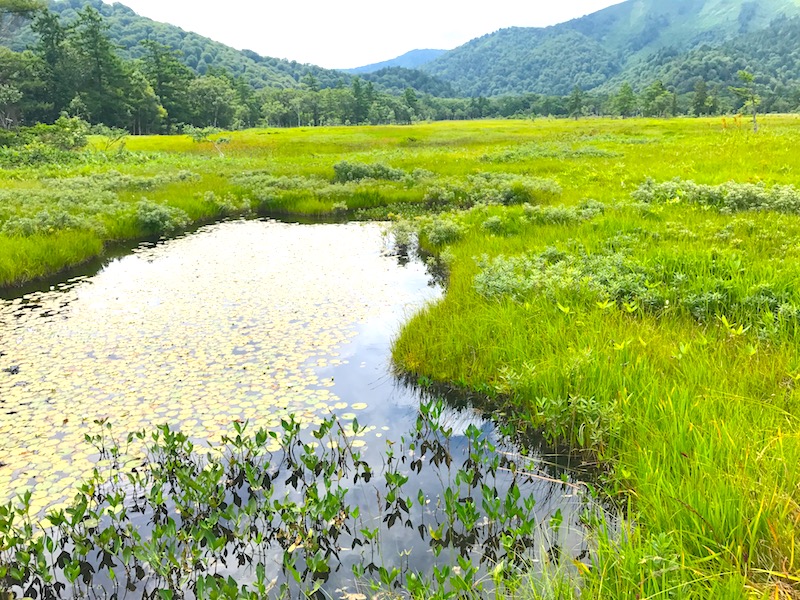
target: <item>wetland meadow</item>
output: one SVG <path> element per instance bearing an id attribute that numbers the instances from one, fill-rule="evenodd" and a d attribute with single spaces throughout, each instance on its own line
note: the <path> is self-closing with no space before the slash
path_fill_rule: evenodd
<path id="1" fill-rule="evenodd" d="M 437 123 L 406 126 L 245 130 L 196 141 L 188 136 L 135 136 L 113 143 L 95 136 L 84 150 L 44 152 L 39 145 L 0 152 L 0 499 L 0 591 L 39 598 L 387 598 L 800 598 L 800 226 L 800 118 L 768 115 L 756 134 L 737 118 L 533 120 Z"/>

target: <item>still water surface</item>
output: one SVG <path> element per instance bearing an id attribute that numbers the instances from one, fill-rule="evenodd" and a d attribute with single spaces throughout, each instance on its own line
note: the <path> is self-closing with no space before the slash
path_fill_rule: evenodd
<path id="1" fill-rule="evenodd" d="M 251 428 L 275 428 L 286 415 L 294 413 L 306 427 L 316 425 L 333 412 L 345 423 L 356 418 L 367 428 L 353 444 L 369 455 L 383 451 L 387 439 L 397 440 L 412 428 L 418 413 L 420 394 L 391 375 L 390 343 L 403 321 L 426 302 L 434 301 L 443 294 L 419 261 L 398 261 L 378 224 L 297 225 L 267 221 L 236 221 L 207 226 L 182 238 L 141 246 L 128 255 L 111 261 L 92 275 L 82 276 L 19 297 L 0 300 L 0 472 L 0 501 L 6 502 L 25 489 L 31 489 L 34 511 L 69 500 L 73 488 L 92 471 L 99 458 L 83 437 L 99 431 L 98 421 L 108 422 L 119 435 L 168 423 L 203 444 L 216 444 L 234 420 L 247 421 Z M 537 497 L 537 517 L 544 523 L 559 511 L 566 524 L 575 525 L 587 503 L 574 487 L 551 481 L 560 474 L 544 465 L 540 474 L 533 473 L 524 492 Z M 453 430 L 452 451 L 467 448 L 462 434 L 472 424 L 492 436 L 495 427 L 473 410 L 451 410 L 444 417 Z M 411 528 L 386 537 L 385 550 L 403 557 L 421 541 Z M 582 532 L 565 525 L 558 543 L 577 555 L 584 542 Z M 436 498 L 435 480 L 418 484 Z"/>

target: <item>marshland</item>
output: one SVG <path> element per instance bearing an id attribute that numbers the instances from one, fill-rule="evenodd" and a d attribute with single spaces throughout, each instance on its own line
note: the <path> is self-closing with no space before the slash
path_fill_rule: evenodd
<path id="1" fill-rule="evenodd" d="M 440 598 L 479 595 L 534 598 L 791 598 L 800 593 L 800 422 L 800 300 L 799 120 L 793 116 L 767 116 L 756 133 L 740 118 L 469 121 L 395 126 L 256 129 L 200 136 L 88 137 L 88 146 L 77 150 L 5 149 L 0 154 L 0 281 L 4 287 L 0 316 L 0 492 L 9 504 L 0 510 L 0 582 L 20 593 L 39 596 L 125 594 L 167 598 L 317 594 L 353 598 L 380 593 Z M 55 127 L 80 133 L 81 122 L 65 118 Z"/>

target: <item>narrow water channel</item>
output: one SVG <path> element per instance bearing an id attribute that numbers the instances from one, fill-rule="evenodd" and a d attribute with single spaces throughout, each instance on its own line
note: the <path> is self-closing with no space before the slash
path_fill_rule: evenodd
<path id="1" fill-rule="evenodd" d="M 247 422 L 250 428 L 274 428 L 291 413 L 306 427 L 313 427 L 334 413 L 344 424 L 357 420 L 365 428 L 352 443 L 370 460 L 380 464 L 389 440 L 401 441 L 414 427 L 419 412 L 420 392 L 396 379 L 390 365 L 390 342 L 413 311 L 443 294 L 420 261 L 398 261 L 379 224 L 289 224 L 266 220 L 227 222 L 208 226 L 178 239 L 140 246 L 127 256 L 113 259 L 94 274 L 77 277 L 0 302 L 0 502 L 31 489 L 34 512 L 67 502 L 77 484 L 100 462 L 100 455 L 83 439 L 109 424 L 119 437 L 136 430 L 151 430 L 164 422 L 183 431 L 201 445 L 218 443 L 234 421 Z M 525 462 L 541 468 L 527 477 L 523 493 L 536 500 L 536 518 L 543 524 L 558 520 L 550 547 L 564 548 L 574 558 L 586 547 L 579 516 L 586 510 L 586 498 L 567 474 L 549 467 L 551 459 L 539 456 Z M 384 564 L 404 564 L 423 571 L 431 565 L 425 527 L 401 527 L 383 536 Z M 441 419 L 452 432 L 448 450 L 455 455 L 469 451 L 468 429 L 496 439 L 495 426 L 472 409 L 447 409 Z M 414 484 L 437 505 L 442 475 L 422 472 Z"/>

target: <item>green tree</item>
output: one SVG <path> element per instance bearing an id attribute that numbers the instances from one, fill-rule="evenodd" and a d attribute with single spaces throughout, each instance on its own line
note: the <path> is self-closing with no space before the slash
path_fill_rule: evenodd
<path id="1" fill-rule="evenodd" d="M 42 100 L 44 112 L 40 117 L 48 121 L 53 121 L 68 107 L 69 103 L 74 97 L 78 88 L 76 67 L 77 60 L 73 49 L 68 43 L 69 31 L 61 22 L 57 14 L 50 11 L 43 11 L 36 16 L 31 25 L 31 30 L 40 37 L 32 51 L 40 58 L 42 65 L 41 79 L 43 84 L 43 95 Z"/>
<path id="2" fill-rule="evenodd" d="M 130 91 L 128 100 L 131 110 L 131 121 L 128 128 L 135 134 L 147 134 L 157 132 L 160 128 L 161 123 L 167 115 L 147 77 L 140 70 L 134 70 L 130 76 Z"/>
<path id="3" fill-rule="evenodd" d="M 112 126 L 128 126 L 130 108 L 126 102 L 129 85 L 128 75 L 124 65 L 108 35 L 108 26 L 98 11 L 88 4 L 84 9 L 80 11 L 69 38 L 76 51 L 79 62 L 81 90 L 91 121 Z"/>
<path id="4" fill-rule="evenodd" d="M 675 96 L 666 88 L 661 80 L 657 80 L 645 89 L 641 97 L 643 113 L 647 116 L 667 117 L 675 107 Z"/>
<path id="5" fill-rule="evenodd" d="M 0 17 L 11 15 L 30 16 L 34 13 L 45 9 L 45 3 L 41 0 L 0 0 Z"/>
<path id="6" fill-rule="evenodd" d="M 404 101 L 406 105 L 411 116 L 416 115 L 418 111 L 419 106 L 419 102 L 418 98 L 414 89 L 408 86 L 404 91 L 403 96 Z M 411 118 L 409 118 L 410 123 Z"/>
<path id="7" fill-rule="evenodd" d="M 567 103 L 569 112 L 569 116 L 577 120 L 581 116 L 586 99 L 585 93 L 579 85 L 575 85 L 572 92 L 568 98 Z"/>
<path id="8" fill-rule="evenodd" d="M 166 112 L 163 122 L 166 133 L 171 133 L 176 123 L 191 121 L 192 111 L 189 99 L 189 85 L 195 77 L 191 70 L 180 61 L 180 53 L 172 50 L 163 44 L 152 40 L 146 40 L 141 43 L 145 50 L 142 69 L 161 105 Z"/>
<path id="9" fill-rule="evenodd" d="M 39 58 L 29 51 L 18 53 L 0 46 L 0 88 L 2 88 L 0 107 L 3 128 L 12 128 L 25 122 L 34 122 L 39 119 L 50 106 L 47 102 L 48 96 L 47 92 L 44 88 L 42 77 L 42 64 Z"/>
<path id="10" fill-rule="evenodd" d="M 319 126 L 321 118 L 320 87 L 318 79 L 313 74 L 309 72 L 301 79 L 301 88 L 304 92 L 302 102 L 301 102 L 303 111 L 307 114 L 308 120 L 315 126 Z"/>
<path id="11" fill-rule="evenodd" d="M 624 118 L 632 116 L 636 109 L 637 99 L 634 91 L 629 82 L 623 83 L 615 97 L 613 103 L 614 109 L 618 114 Z"/>
<path id="12" fill-rule="evenodd" d="M 192 121 L 194 125 L 203 127 L 208 126 L 214 127 L 229 128 L 232 124 L 236 106 L 236 95 L 228 80 L 222 77 L 205 75 L 194 79 L 189 86 L 189 94 L 191 101 L 193 116 Z"/>
<path id="13" fill-rule="evenodd" d="M 470 99 L 470 106 L 469 110 L 471 118 L 482 118 L 491 113 L 490 101 L 486 98 L 482 96 Z"/>
<path id="14" fill-rule="evenodd" d="M 232 82 L 234 90 L 236 94 L 236 104 L 233 124 L 233 128 L 238 129 L 242 129 L 256 126 L 260 116 L 260 103 L 255 90 L 244 77 L 235 77 Z"/>
<path id="15" fill-rule="evenodd" d="M 319 81 L 314 75 L 310 72 L 305 74 L 301 80 L 301 84 L 303 88 L 309 90 L 313 92 L 318 92 L 320 89 Z"/>
<path id="16" fill-rule="evenodd" d="M 692 111 L 695 116 L 707 115 L 710 110 L 710 100 L 708 92 L 708 88 L 705 80 L 701 78 L 696 83 L 694 87 L 694 92 L 691 103 Z"/>
<path id="17" fill-rule="evenodd" d="M 364 122 L 368 119 L 371 100 L 369 90 L 361 78 L 355 77 L 352 82 L 351 86 L 352 96 L 352 106 L 349 119 L 352 124 L 359 124 Z"/>
<path id="18" fill-rule="evenodd" d="M 757 120 L 758 108 L 761 103 L 761 97 L 758 92 L 758 87 L 753 74 L 741 69 L 738 73 L 738 79 L 743 85 L 740 87 L 730 87 L 730 89 L 743 103 L 742 110 L 752 112 L 753 128 L 754 133 L 758 131 L 758 122 Z"/>
<path id="19" fill-rule="evenodd" d="M 0 84 L 0 127 L 7 130 L 19 121 L 19 104 L 24 96 L 16 86 L 8 84 Z"/>

